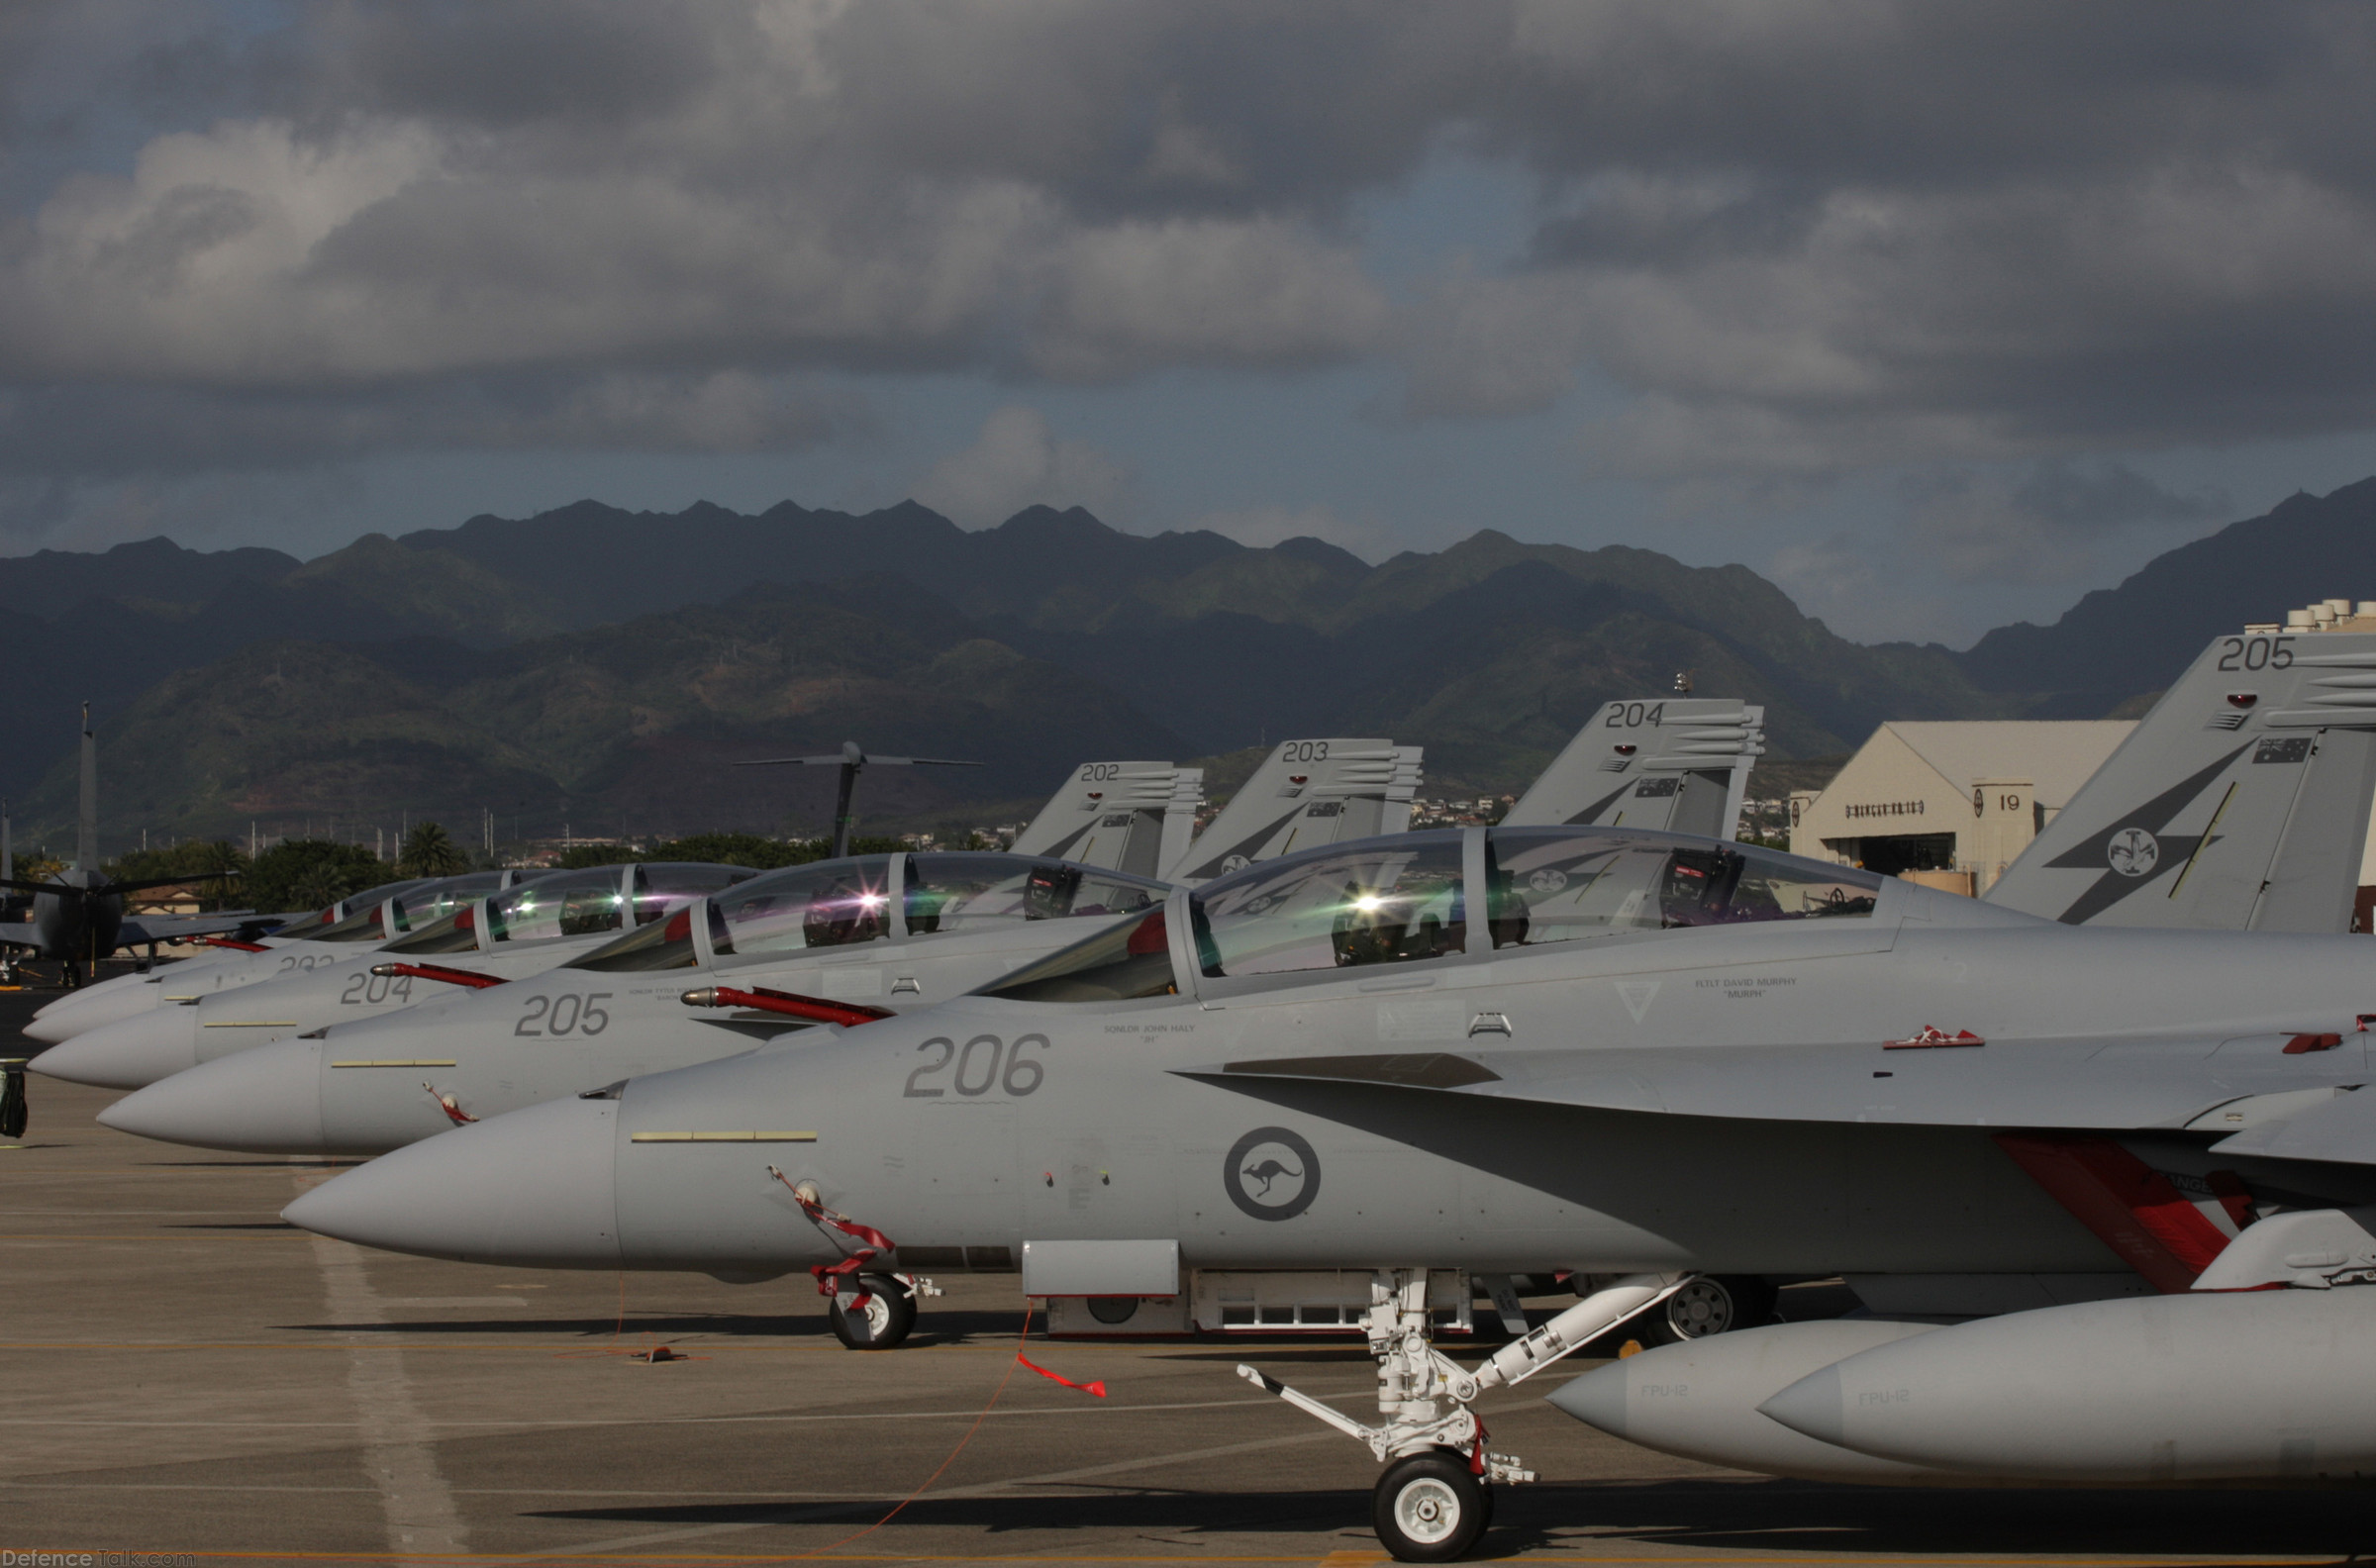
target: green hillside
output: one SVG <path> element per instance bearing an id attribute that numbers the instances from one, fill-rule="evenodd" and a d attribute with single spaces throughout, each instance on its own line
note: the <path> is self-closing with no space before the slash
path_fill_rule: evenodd
<path id="1" fill-rule="evenodd" d="M 1101 756 L 1228 757 L 1292 735 L 1364 734 L 1425 746 L 1430 795 L 1486 795 L 1522 790 L 1603 701 L 1667 691 L 1687 671 L 1700 691 L 1763 703 L 1773 757 L 1837 756 L 1887 719 L 2017 717 L 2069 701 L 2002 677 L 1976 685 L 1963 657 L 1934 646 L 1854 644 L 1744 566 L 1692 567 L 1650 549 L 1531 544 L 1487 529 L 1439 552 L 1407 552 L 1375 566 L 1314 539 L 1254 549 L 1208 533 L 1125 536 L 1080 510 L 1030 509 L 997 528 L 969 534 L 912 502 L 861 517 L 782 505 L 751 517 L 702 503 L 677 514 L 632 513 L 586 501 L 530 519 L 477 518 L 457 529 L 365 539 L 302 566 L 265 551 L 202 555 L 159 540 L 94 557 L 48 555 L 0 565 L 0 603 L 75 591 L 110 603 L 119 635 L 81 672 L 101 702 L 103 833 L 242 833 L 439 815 L 468 833 L 491 812 L 501 834 L 824 831 L 831 770 L 737 768 L 746 758 L 833 751 L 850 737 L 879 752 L 975 758 L 978 770 L 880 770 L 865 782 L 860 807 L 877 827 L 1023 814 L 1078 760 Z M 35 698 L 64 676 L 38 663 L 4 714 L 31 743 L 0 765 L 0 787 L 28 793 L 15 813 L 29 833 L 57 833 L 71 820 L 70 713 Z"/>

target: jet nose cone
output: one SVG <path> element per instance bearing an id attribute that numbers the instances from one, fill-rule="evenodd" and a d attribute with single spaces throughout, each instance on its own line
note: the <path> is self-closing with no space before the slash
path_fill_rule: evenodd
<path id="1" fill-rule="evenodd" d="M 196 1146 L 272 1153 L 324 1152 L 324 1127 L 321 1101 L 321 1042 L 299 1040 L 247 1051 L 196 1066 L 145 1087 L 97 1114 L 101 1125 L 145 1137 Z"/>
<path id="2" fill-rule="evenodd" d="M 40 1008 L 23 1030 L 29 1037 L 54 1044 L 100 1026 L 152 1011 L 160 1000 L 161 984 L 144 976 L 123 976 L 60 997 Z"/>
<path id="3" fill-rule="evenodd" d="M 116 1021 L 80 1033 L 34 1056 L 27 1070 L 65 1081 L 107 1088 L 140 1089 L 196 1065 L 195 1018 L 191 1009 L 174 1006 Z"/>
<path id="4" fill-rule="evenodd" d="M 81 1023 L 77 1012 L 61 1010 L 53 1014 L 38 1014 L 21 1028 L 21 1032 L 28 1037 L 50 1045 L 59 1043 L 82 1031 L 86 1026 Z"/>
<path id="5" fill-rule="evenodd" d="M 1847 1446 L 1841 1378 L 1837 1366 L 1829 1366 L 1804 1378 L 1773 1395 L 1758 1407 L 1759 1413 L 1804 1435 L 1837 1446 Z"/>
<path id="6" fill-rule="evenodd" d="M 617 1102 L 568 1099 L 537 1105 L 405 1147 L 337 1177 L 287 1206 L 282 1218 L 309 1230 L 368 1246 L 463 1261 L 550 1267 L 617 1267 L 620 1259 L 613 1180 Z"/>

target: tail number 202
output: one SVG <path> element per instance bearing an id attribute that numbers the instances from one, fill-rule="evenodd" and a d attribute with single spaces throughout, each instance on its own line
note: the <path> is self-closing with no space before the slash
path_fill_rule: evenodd
<path id="1" fill-rule="evenodd" d="M 907 1076 L 904 1098 L 941 1098 L 948 1089 L 927 1081 L 949 1071 L 948 1087 L 961 1097 L 980 1097 L 999 1087 L 1008 1097 L 1019 1098 L 1035 1093 L 1045 1077 L 1040 1054 L 1026 1054 L 1028 1048 L 1043 1053 L 1050 1044 L 1045 1035 L 1033 1033 L 1017 1037 L 1010 1046 L 999 1036 L 988 1034 L 974 1035 L 960 1047 L 950 1037 L 939 1036 L 922 1041 L 916 1049 L 933 1057 Z"/>

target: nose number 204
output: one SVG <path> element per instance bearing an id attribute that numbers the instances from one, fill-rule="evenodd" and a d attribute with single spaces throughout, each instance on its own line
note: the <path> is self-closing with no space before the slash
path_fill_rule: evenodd
<path id="1" fill-rule="evenodd" d="M 908 1075 L 903 1096 L 909 1098 L 943 1098 L 951 1088 L 959 1097 L 976 1098 L 999 1087 L 1007 1097 L 1020 1098 L 1036 1092 L 1045 1078 L 1042 1054 L 1050 1044 L 1044 1034 L 1032 1033 L 1017 1037 L 1010 1047 L 999 1035 L 983 1034 L 971 1037 L 960 1048 L 951 1037 L 938 1036 L 921 1042 L 916 1049 L 933 1057 Z M 946 1086 L 930 1081 L 949 1071 Z"/>

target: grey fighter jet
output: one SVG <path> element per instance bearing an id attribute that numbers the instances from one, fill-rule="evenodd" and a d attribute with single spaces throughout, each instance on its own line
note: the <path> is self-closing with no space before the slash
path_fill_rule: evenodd
<path id="1" fill-rule="evenodd" d="M 1158 874 L 1171 881 L 1196 882 L 1227 874 L 1250 863 L 1319 845 L 1407 830 L 1420 777 L 1424 750 L 1383 739 L 1325 737 L 1282 741 L 1186 851 L 1161 867 Z"/>
<path id="2" fill-rule="evenodd" d="M 1203 769 L 1178 767 L 1167 761 L 1101 761 L 1081 764 L 1010 847 L 1018 854 L 1053 857 L 1152 878 L 1184 855 L 1193 838 L 1195 814 L 1202 803 Z"/>
<path id="3" fill-rule="evenodd" d="M 1183 1269 L 1377 1269 L 1364 1325 L 1381 1363 L 1381 1413 L 1370 1425 L 1294 1397 L 1388 1460 L 1375 1520 L 1398 1556 L 1455 1556 L 1476 1538 L 1488 1482 L 1525 1477 L 1517 1461 L 1491 1453 L 1470 1405 L 1707 1274 L 1848 1273 L 1926 1289 L 1978 1276 L 2029 1283 L 2042 1301 L 2119 1303 L 2146 1266 L 2173 1283 L 2253 1218 L 2376 1203 L 2376 1172 L 2354 1157 L 2376 986 L 2358 937 L 2075 929 L 1870 874 L 1738 845 L 1623 830 L 1508 828 L 1412 833 L 1299 853 L 1217 880 L 940 1008 L 813 1033 L 494 1119 L 347 1172 L 289 1207 L 292 1223 L 371 1246 L 511 1265 L 705 1270 L 743 1279 L 812 1268 L 842 1310 L 914 1311 L 887 1277 L 893 1269 L 1021 1269 L 1027 1294 L 1139 1298 L 1176 1294 Z M 1587 1298 L 1472 1370 L 1427 1345 L 1430 1271 L 1534 1271 L 1553 1261 L 1584 1279 Z M 2178 1205 L 2202 1222 L 2170 1258 L 2148 1258 L 2134 1242 Z M 858 1249 L 842 1219 L 890 1240 Z"/>
<path id="4" fill-rule="evenodd" d="M 255 1047 L 157 1082 L 100 1113 L 107 1126 L 163 1140 L 256 1151 L 376 1153 L 450 1129 L 453 1125 L 646 1072 L 741 1052 L 792 1030 L 865 1020 L 954 997 L 1164 901 L 1169 885 L 1113 871 L 1016 854 L 959 852 L 863 856 L 799 865 L 752 879 L 532 977 L 419 1003 L 403 1012 Z"/>
<path id="5" fill-rule="evenodd" d="M 456 901 L 456 890 L 400 895 L 358 920 L 404 932 L 383 943 L 346 946 L 349 956 L 308 967 L 298 964 L 266 981 L 211 994 L 192 994 L 178 1006 L 161 1006 L 79 1034 L 36 1058 L 30 1069 L 64 1081 L 135 1090 L 206 1062 L 294 1035 L 402 1010 L 449 988 L 485 989 L 538 974 L 612 940 L 620 932 L 661 921 L 695 899 L 758 875 L 748 868 L 697 862 L 651 862 L 548 873 L 500 893 Z"/>
<path id="6" fill-rule="evenodd" d="M 447 1106 L 491 1114 L 632 1074 L 741 1051 L 756 1039 L 843 1017 L 835 1005 L 898 1011 L 956 996 L 1072 939 L 1078 932 L 1039 923 L 1044 916 L 1115 916 L 1161 901 L 1168 884 L 1031 854 L 923 854 L 825 861 L 776 873 L 708 908 L 658 954 L 623 939 L 624 956 L 603 949 L 491 997 L 440 999 L 360 1031 L 341 1016 L 324 1045 L 272 1043 L 311 1029 L 300 1009 L 247 995 L 227 1004 L 247 1037 L 219 1044 L 198 1030 L 211 1022 L 157 1015 L 120 1026 L 52 1070 L 105 1077 L 110 1086 L 152 1086 L 104 1113 L 110 1126 L 170 1141 L 262 1151 L 379 1152 L 448 1128 Z M 1418 756 L 1373 743 L 1323 739 L 1283 742 L 1220 821 L 1264 855 L 1305 836 L 1326 843 L 1345 822 L 1407 821 Z M 1094 848 L 1139 859 L 1148 843 L 1184 838 L 1199 773 L 1162 764 L 1089 763 L 1059 789 L 1026 840 L 1093 794 L 1130 798 L 1133 821 Z M 544 1007 L 571 1022 L 553 1035 L 586 1035 L 537 1075 L 514 1070 L 520 1030 L 548 1031 L 523 1012 Z M 416 1080 L 331 1072 L 351 1048 L 361 1060 L 436 1066 L 437 1093 L 424 1096 Z M 687 1015 L 680 1001 L 728 994 L 745 999 L 728 1018 Z M 802 1013 L 781 998 L 749 1004 L 750 987 L 782 988 L 834 1006 Z M 580 975 L 616 969 L 668 974 L 616 991 Z M 877 904 L 862 920 L 809 916 L 852 898 Z M 732 971 L 737 980 L 723 992 L 702 984 L 704 975 Z M 592 1030 L 579 1022 L 582 1007 L 596 1008 Z M 358 982 L 342 970 L 340 997 Z M 337 1090 L 316 1095 L 317 1077 Z"/>
<path id="7" fill-rule="evenodd" d="M 1728 840 L 1734 836 L 1749 771 L 1764 748 L 1763 707 L 1721 698 L 1666 697 L 1613 701 L 1604 705 L 1502 819 L 1509 826 L 1590 825 L 1669 831 Z"/>
<path id="8" fill-rule="evenodd" d="M 1990 891 L 1989 902 L 2076 925 L 2341 933 L 2349 925 L 2376 782 L 2376 636 L 2360 634 L 2246 634 L 2218 637 Z"/>
<path id="9" fill-rule="evenodd" d="M 24 1032 L 54 1044 L 124 1020 L 239 988 L 330 966 L 442 920 L 478 897 L 511 887 L 524 873 L 504 870 L 389 883 L 325 908 L 319 919 L 293 923 L 277 935 L 255 939 L 203 937 L 218 949 L 214 956 L 183 961 L 147 974 L 117 977 L 42 1010 Z"/>

